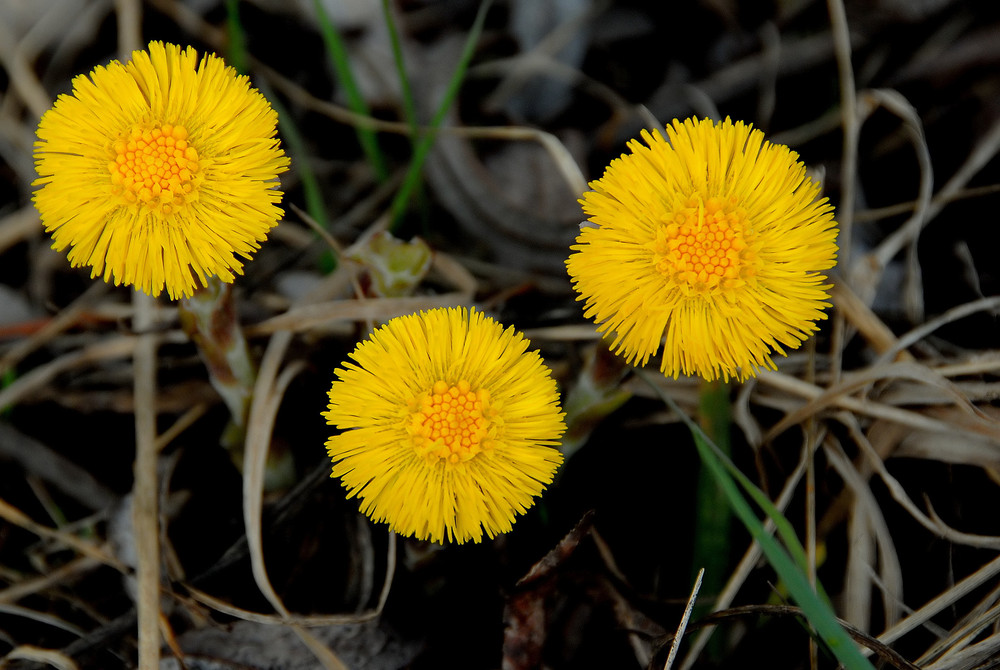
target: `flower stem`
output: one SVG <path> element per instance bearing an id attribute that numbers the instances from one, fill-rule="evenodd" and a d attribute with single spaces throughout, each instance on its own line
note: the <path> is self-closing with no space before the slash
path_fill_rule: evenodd
<path id="1" fill-rule="evenodd" d="M 222 440 L 224 446 L 231 450 L 242 445 L 253 386 L 256 379 L 256 367 L 250 358 L 244 337 L 238 321 L 230 285 L 213 276 L 208 279 L 206 286 L 195 291 L 193 295 L 178 302 L 179 317 L 182 328 L 196 345 L 200 356 L 208 369 L 211 383 L 223 399 L 231 413 L 231 423 Z"/>

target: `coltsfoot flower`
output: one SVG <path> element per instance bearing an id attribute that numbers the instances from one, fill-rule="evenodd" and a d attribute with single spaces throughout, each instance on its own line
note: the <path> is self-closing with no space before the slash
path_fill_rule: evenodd
<path id="1" fill-rule="evenodd" d="M 666 375 L 695 374 L 708 380 L 753 377 L 762 369 L 776 368 L 770 354 L 796 348 L 817 329 L 816 322 L 825 318 L 829 285 L 822 271 L 834 267 L 837 248 L 833 210 L 792 150 L 764 141 L 764 134 L 741 122 L 689 119 L 666 126 L 667 137 L 642 131 L 643 142 L 630 141 L 630 152 L 613 161 L 580 202 L 595 227 L 583 227 L 566 265 L 587 317 L 595 320 L 601 333 L 613 333 L 612 348 L 631 364 L 643 364 L 662 347 L 661 371 Z"/>
<path id="2" fill-rule="evenodd" d="M 156 297 L 165 288 L 172 299 L 187 297 L 211 275 L 230 283 L 243 266 L 237 255 L 248 259 L 282 215 L 277 177 L 289 166 L 276 137 L 277 115 L 259 92 L 214 54 L 200 58 L 194 49 L 153 41 L 124 65 L 116 61 L 73 79 L 73 93 L 61 95 L 40 121 L 35 148 L 37 178 L 34 201 L 56 250 L 70 249 L 67 256 L 73 266 L 91 266 L 91 276 L 134 287 Z"/>
<path id="3" fill-rule="evenodd" d="M 333 463 L 332 477 L 340 477 L 350 497 L 359 497 L 362 511 L 377 522 L 387 522 L 392 531 L 434 541 L 475 542 L 510 530 L 517 514 L 524 513 L 551 480 L 563 457 L 556 447 L 565 428 L 555 382 L 536 351 L 527 352 L 529 342 L 512 327 L 506 328 L 474 309 L 446 308 L 392 319 L 359 344 L 343 368 L 337 369 L 324 418 L 343 432 L 329 438 L 326 446 Z"/>

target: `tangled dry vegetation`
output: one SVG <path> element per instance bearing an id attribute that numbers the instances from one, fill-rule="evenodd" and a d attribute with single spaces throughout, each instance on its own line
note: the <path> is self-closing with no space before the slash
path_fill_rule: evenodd
<path id="1" fill-rule="evenodd" d="M 426 275 L 403 295 L 382 298 L 373 292 L 372 242 L 391 222 L 390 205 L 411 157 L 410 137 L 382 4 L 363 0 L 322 2 L 341 35 L 372 119 L 352 114 L 328 62 L 315 2 L 252 0 L 237 3 L 254 81 L 284 108 L 281 131 L 293 168 L 283 180 L 285 218 L 235 284 L 238 314 L 259 369 L 243 455 L 222 448 L 229 415 L 169 301 L 134 308 L 130 291 L 94 281 L 50 249 L 32 202 L 34 132 L 40 116 L 74 76 L 154 38 L 227 54 L 227 3 L 210 0 L 4 0 L 0 13 L 0 667 L 89 668 L 165 668 L 508 668 L 663 667 L 703 553 L 703 524 L 713 507 L 698 496 L 698 460 L 689 434 L 646 383 L 614 366 L 573 297 L 563 264 L 582 217 L 576 199 L 639 130 L 693 115 L 746 120 L 799 153 L 837 207 L 841 248 L 829 319 L 818 337 L 758 378 L 730 386 L 732 459 L 786 512 L 838 614 L 884 667 L 948 670 L 996 667 L 1000 652 L 1000 522 L 1000 275 L 994 210 L 1000 180 L 1000 8 L 986 1 L 924 0 L 649 3 L 642 2 L 498 0 L 490 9 L 462 88 L 423 167 L 424 180 L 396 235 L 425 239 L 434 256 Z M 473 303 L 526 333 L 552 368 L 565 397 L 588 384 L 597 391 L 571 418 L 564 469 L 542 499 L 508 534 L 486 543 L 444 547 L 391 536 L 366 519 L 328 476 L 323 412 L 333 370 L 374 323 L 429 307 Z M 835 667 L 784 600 L 785 591 L 742 528 L 732 523 L 719 544 L 674 667 Z M 479 3 L 412 1 L 391 3 L 420 119 L 429 120 L 447 87 Z M 379 180 L 358 145 L 356 127 L 374 128 L 388 161 L 387 179 Z M 698 415 L 699 385 L 690 379 L 656 382 L 690 416 Z M 156 584 L 136 565 L 160 564 L 158 622 Z"/>

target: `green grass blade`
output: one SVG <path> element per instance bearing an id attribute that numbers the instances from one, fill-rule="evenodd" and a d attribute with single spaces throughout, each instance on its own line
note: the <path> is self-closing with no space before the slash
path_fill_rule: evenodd
<path id="1" fill-rule="evenodd" d="M 451 77 L 445 94 L 430 124 L 430 132 L 422 136 L 417 144 L 402 184 L 390 207 L 392 222 L 391 230 L 395 232 L 412 194 L 420 182 L 422 166 L 433 144 L 436 132 L 456 97 L 475 47 L 478 42 L 488 10 L 493 0 L 485 0 L 481 4 L 467 38 L 457 65 Z"/>
<path id="2" fill-rule="evenodd" d="M 383 12 L 388 30 L 395 64 L 400 84 L 402 96 L 404 119 L 410 126 L 412 130 L 416 130 L 417 119 L 415 102 L 406 69 L 399 34 L 391 7 L 390 0 L 382 0 Z M 415 146 L 417 140 L 415 132 L 410 137 Z"/>
<path id="3" fill-rule="evenodd" d="M 714 450 L 716 458 L 726 469 L 731 477 L 735 479 L 753 500 L 775 523 L 777 533 L 796 562 L 801 570 L 806 571 L 808 567 L 806 553 L 791 524 L 764 493 L 732 463 L 727 454 L 695 423 L 685 415 L 681 415 L 682 419 L 693 433 L 699 435 Z M 679 411 L 672 402 L 667 399 L 675 410 Z"/>
<path id="4" fill-rule="evenodd" d="M 302 183 L 308 214 L 322 227 L 327 228 L 328 218 L 318 181 L 307 158 L 306 144 L 287 111 L 265 80 L 256 83 L 258 88 L 279 116 L 279 130 L 288 147 L 288 155 L 296 157 L 295 166 Z M 239 0 L 226 0 L 229 41 L 227 56 L 228 62 L 239 72 L 246 74 L 249 60 L 244 33 L 238 10 Z M 336 266 L 336 259 L 331 256 L 323 260 L 324 269 L 331 272 Z"/>
<path id="5" fill-rule="evenodd" d="M 296 156 L 295 165 L 302 183 L 307 211 L 312 219 L 316 221 L 324 229 L 328 227 L 328 216 L 317 177 L 311 167 L 308 157 L 306 143 L 290 115 L 273 90 L 265 81 L 260 81 L 258 87 L 271 104 L 279 116 L 279 129 L 284 140 L 288 145 L 290 155 Z"/>
<path id="6" fill-rule="evenodd" d="M 753 500 L 775 523 L 776 532 L 802 572 L 807 570 L 807 559 L 805 551 L 791 524 L 783 514 L 761 490 L 735 466 L 701 430 L 698 426 L 692 423 L 689 427 L 693 426 L 692 431 L 697 433 L 715 451 L 715 455 L 718 460 L 726 469 L 731 477 L 735 479 Z"/>
<path id="7" fill-rule="evenodd" d="M 351 69 L 346 49 L 339 33 L 333 25 L 320 0 L 314 0 L 314 5 L 320 24 L 321 31 L 327 51 L 338 78 L 345 91 L 350 109 L 357 114 L 371 116 L 369 108 L 361 95 Z M 371 128 L 356 127 L 355 130 L 360 144 L 368 160 L 372 166 L 379 182 L 384 182 L 389 178 L 385 159 L 379 148 L 376 136 Z"/>
<path id="8" fill-rule="evenodd" d="M 818 635 L 841 664 L 849 670 L 875 670 L 869 660 L 864 656 L 838 621 L 828 604 L 810 585 L 803 571 L 784 548 L 766 531 L 732 477 L 724 459 L 702 430 L 658 387 L 650 382 L 658 396 L 685 421 L 692 434 L 703 465 L 712 473 L 723 492 L 731 509 L 758 543 L 762 551 Z M 777 517 L 768 512 L 777 525 L 782 521 L 790 528 L 790 524 L 773 506 L 769 505 Z M 743 476 L 740 484 L 745 490 L 756 489 L 762 498 L 767 498 L 747 479 Z"/>
<path id="9" fill-rule="evenodd" d="M 239 16 L 239 11 L 238 7 L 240 0 L 226 0 L 228 42 L 227 55 L 228 63 L 240 74 L 248 74 L 248 59 L 245 36 Z"/>

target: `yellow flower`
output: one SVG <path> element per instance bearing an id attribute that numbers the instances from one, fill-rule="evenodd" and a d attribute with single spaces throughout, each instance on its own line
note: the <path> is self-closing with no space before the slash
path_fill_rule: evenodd
<path id="1" fill-rule="evenodd" d="M 793 349 L 818 329 L 814 322 L 825 318 L 829 287 L 821 271 L 834 267 L 837 248 L 833 207 L 820 197 L 820 185 L 809 178 L 796 153 L 765 141 L 762 133 L 740 122 L 689 119 L 666 127 L 669 144 L 660 133 L 641 132 L 646 144 L 631 140 L 629 153 L 614 161 L 580 201 L 594 226 L 583 228 L 567 262 L 568 272 L 585 305 L 585 315 L 599 323 L 598 331 L 615 333 L 612 348 L 631 364 L 643 364 L 663 346 L 661 369 L 665 375 L 696 374 L 708 379 L 755 376 L 761 368 L 775 369 L 770 353 Z"/>
<path id="2" fill-rule="evenodd" d="M 289 165 L 275 137 L 277 116 L 263 96 L 213 54 L 199 59 L 195 49 L 151 41 L 147 51 L 135 51 L 127 65 L 116 61 L 73 79 L 73 93 L 61 95 L 39 123 L 35 153 L 38 189 L 33 198 L 56 251 L 70 246 L 68 257 L 73 266 L 91 265 L 91 276 L 130 285 L 156 297 L 165 287 L 171 298 L 187 297 L 212 274 L 229 283 L 243 268 L 236 254 L 248 259 L 282 215 L 277 177 Z"/>
<path id="3" fill-rule="evenodd" d="M 337 371 L 329 396 L 330 404 L 323 417 L 342 431 L 325 444 L 333 463 L 332 476 L 341 478 L 349 497 L 359 496 L 362 511 L 377 522 L 386 521 L 392 531 L 434 541 L 480 541 L 484 531 L 489 538 L 511 529 L 515 516 L 526 511 L 552 478 L 563 457 L 555 447 L 565 428 L 555 382 L 536 351 L 526 352 L 529 342 L 512 327 L 506 328 L 475 310 L 448 307 L 395 318 L 376 330 L 350 354 L 353 360 Z"/>

